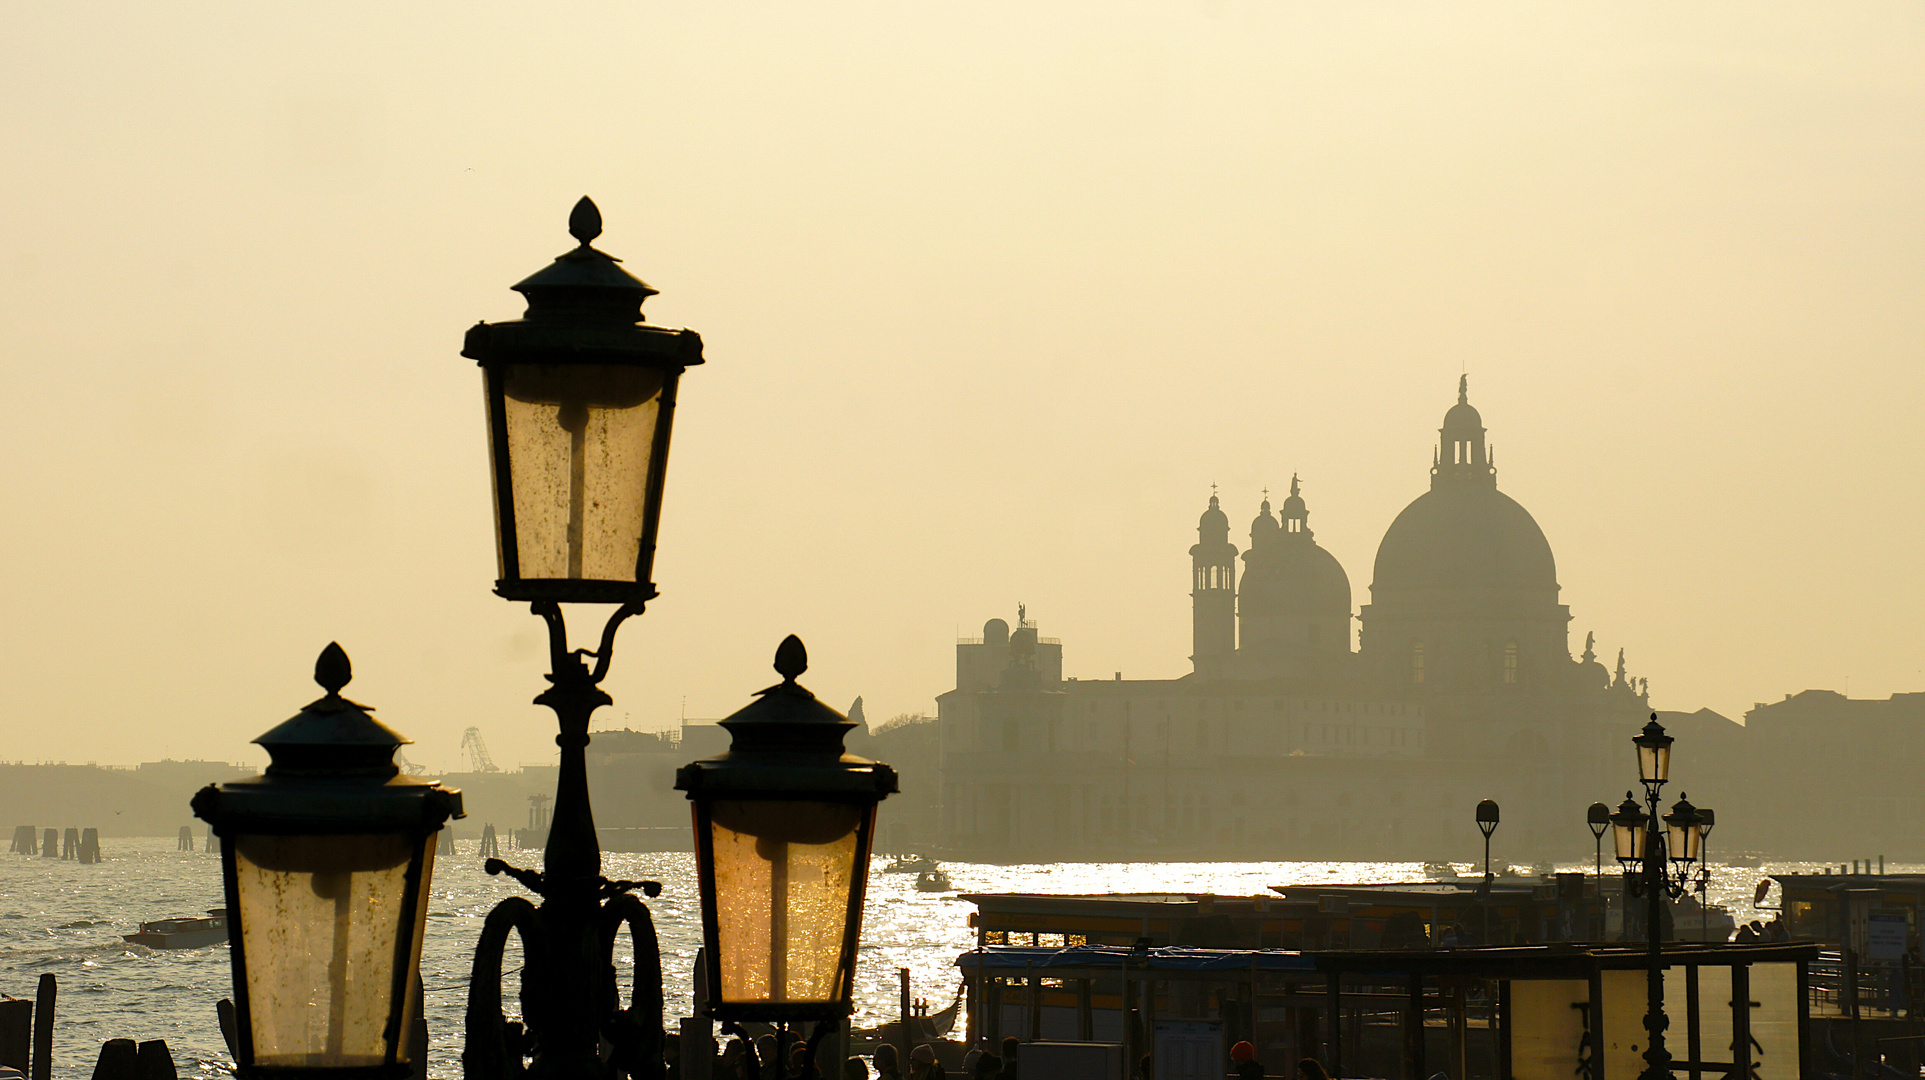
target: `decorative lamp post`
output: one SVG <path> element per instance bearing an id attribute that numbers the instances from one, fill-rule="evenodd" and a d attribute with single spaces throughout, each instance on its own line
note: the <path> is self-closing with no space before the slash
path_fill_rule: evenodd
<path id="1" fill-rule="evenodd" d="M 733 736 L 726 755 L 691 763 L 677 772 L 676 785 L 692 802 L 707 971 L 707 1014 L 723 1021 L 805 1022 L 839 1021 L 851 1012 L 854 971 L 877 804 L 898 789 L 896 773 L 888 765 L 845 754 L 842 739 L 855 724 L 795 682 L 808 666 L 804 644 L 792 634 L 777 649 L 774 666 L 783 679 L 720 724 Z"/>
<path id="2" fill-rule="evenodd" d="M 499 596 L 529 603 L 548 628 L 552 685 L 534 700 L 556 712 L 561 760 L 541 872 L 487 860 L 488 873 L 507 872 L 542 899 L 539 908 L 518 896 L 495 905 L 484 925 L 471 976 L 464 1064 L 468 1080 L 493 1080 L 521 1074 L 524 1056 L 531 1075 L 598 1079 L 619 1071 L 650 1080 L 662 1075 L 660 961 L 651 915 L 633 890 L 657 896 L 657 884 L 604 879 L 584 767 L 590 716 L 612 700 L 599 686 L 608 672 L 616 630 L 656 595 L 652 571 L 676 389 L 682 371 L 703 361 L 700 337 L 691 330 L 650 326 L 639 309 L 654 290 L 590 245 L 603 227 L 598 209 L 584 196 L 570 213 L 569 230 L 579 245 L 513 287 L 528 300 L 523 319 L 471 327 L 461 352 L 483 368 L 496 523 Z M 595 650 L 568 650 L 562 602 L 616 603 Z M 507 1022 L 500 1010 L 501 957 L 511 929 L 521 937 L 525 960 L 521 995 L 525 1024 Z M 630 1003 L 621 1006 L 612 959 L 616 936 L 625 925 L 633 939 L 635 970 Z"/>
<path id="3" fill-rule="evenodd" d="M 1484 863 L 1485 871 L 1483 884 L 1484 910 L 1482 944 L 1490 945 L 1490 911 L 1494 881 L 1490 867 L 1490 849 L 1491 837 L 1499 823 L 1500 813 L 1498 804 L 1492 800 L 1486 799 L 1478 802 L 1475 813 L 1476 822 L 1484 840 Z"/>
<path id="4" fill-rule="evenodd" d="M 1708 841 L 1715 822 L 1715 811 L 1710 808 L 1699 807 L 1697 812 L 1701 820 L 1701 849 L 1698 876 L 1698 886 L 1701 920 L 1701 940 L 1708 940 L 1708 886 L 1711 873 L 1709 866 Z"/>
<path id="5" fill-rule="evenodd" d="M 315 679 L 328 693 L 255 740 L 271 755 L 265 775 L 208 786 L 193 796 L 192 809 L 220 836 L 237 1017 L 237 1073 L 248 1080 L 312 1080 L 321 1076 L 389 1080 L 410 1074 L 409 1022 L 422 1008 L 415 991 L 437 833 L 449 818 L 462 816 L 460 791 L 399 773 L 392 754 L 408 740 L 369 715 L 368 708 L 339 696 L 351 677 L 350 661 L 338 644 L 329 644 L 316 662 Z"/>
<path id="6" fill-rule="evenodd" d="M 1643 1021 L 1647 1031 L 1646 1066 L 1640 1080 L 1671 1080 L 1671 1057 L 1664 1042 L 1668 1019 L 1663 1010 L 1662 905 L 1686 892 L 1691 875 L 1690 865 L 1701 856 L 1703 819 L 1685 797 L 1667 814 L 1659 817 L 1659 794 L 1668 777 L 1672 739 L 1653 716 L 1634 740 L 1647 807 L 1640 807 L 1630 792 L 1613 818 L 1618 859 L 1625 870 L 1628 894 L 1647 897 L 1647 1013 Z"/>
<path id="7" fill-rule="evenodd" d="M 1603 833 L 1611 829 L 1611 810 L 1605 803 L 1595 802 L 1587 809 L 1587 823 L 1594 836 L 1594 856 L 1596 868 L 1596 894 L 1594 908 L 1596 916 L 1593 931 L 1596 940 L 1602 940 L 1604 933 L 1604 897 L 1602 892 L 1601 839 Z"/>

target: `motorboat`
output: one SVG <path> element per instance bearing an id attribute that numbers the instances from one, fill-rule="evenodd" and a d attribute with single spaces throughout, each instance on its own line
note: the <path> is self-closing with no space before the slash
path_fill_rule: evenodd
<path id="1" fill-rule="evenodd" d="M 159 949 L 175 949 L 198 948 L 219 944 L 228 940 L 226 908 L 210 909 L 208 916 L 184 917 L 142 922 L 137 933 L 122 936 L 127 942 Z"/>
<path id="2" fill-rule="evenodd" d="M 952 892 L 954 888 L 947 874 L 939 868 L 921 870 L 915 883 L 915 887 L 918 891 L 927 892 Z"/>
<path id="3" fill-rule="evenodd" d="M 938 864 L 932 857 L 925 855 L 916 855 L 912 856 L 900 856 L 885 865 L 883 869 L 884 873 L 923 873 L 938 870 Z"/>

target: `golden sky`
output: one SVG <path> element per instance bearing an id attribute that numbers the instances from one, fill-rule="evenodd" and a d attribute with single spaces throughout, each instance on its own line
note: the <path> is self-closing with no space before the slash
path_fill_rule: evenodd
<path id="1" fill-rule="evenodd" d="M 568 248 L 568 208 L 590 193 L 608 222 L 599 245 L 656 288 L 650 320 L 701 330 L 710 362 L 684 379 L 656 575 L 663 597 L 623 630 L 599 725 L 652 728 L 733 711 L 768 682 L 776 642 L 799 632 L 815 665 L 803 681 L 839 708 L 861 693 L 872 720 L 926 710 L 953 681 L 951 641 L 1024 602 L 1082 677 L 1172 677 L 1189 670 L 1188 547 L 1213 482 L 1241 536 L 1261 494 L 1301 473 L 1314 529 L 1366 604 L 1375 545 L 1399 508 L 1424 490 L 1436 428 L 1464 371 L 1496 452 L 1500 486 L 1534 514 L 1555 549 L 1576 651 L 1592 629 L 1608 659 L 1622 645 L 1660 708 L 1742 710 L 1814 686 L 1870 697 L 1925 689 L 1924 455 L 1918 445 L 1925 370 L 1925 4 L 1157 3 L 784 4 L 0 4 L 0 313 L 8 378 L 0 758 L 130 763 L 166 756 L 257 760 L 247 741 L 313 698 L 312 658 L 338 639 L 358 668 L 350 693 L 415 740 L 414 760 L 455 769 L 461 730 L 475 724 L 505 765 L 551 759 L 540 621 L 497 598 L 478 373 L 457 351 L 467 325 L 519 315 L 510 285 Z"/>

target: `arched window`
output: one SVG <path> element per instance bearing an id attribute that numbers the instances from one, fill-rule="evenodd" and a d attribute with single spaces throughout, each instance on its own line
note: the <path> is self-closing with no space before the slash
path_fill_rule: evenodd
<path id="1" fill-rule="evenodd" d="M 1503 657 L 1503 681 L 1507 684 L 1516 684 L 1518 680 L 1518 645 L 1513 642 L 1506 645 Z"/>
<path id="2" fill-rule="evenodd" d="M 1425 653 L 1424 645 L 1420 642 L 1413 645 L 1411 657 L 1411 680 L 1413 684 L 1423 684 L 1426 678 Z"/>

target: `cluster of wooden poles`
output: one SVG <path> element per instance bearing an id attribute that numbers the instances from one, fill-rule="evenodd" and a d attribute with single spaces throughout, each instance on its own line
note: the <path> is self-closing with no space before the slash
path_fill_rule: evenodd
<path id="1" fill-rule="evenodd" d="M 40 830 L 34 825 L 21 825 L 15 827 L 10 852 L 76 861 L 85 864 L 99 863 L 101 859 L 98 828 L 66 828 L 63 837 L 59 830 L 49 828 L 44 831 L 44 838 L 37 841 Z"/>

